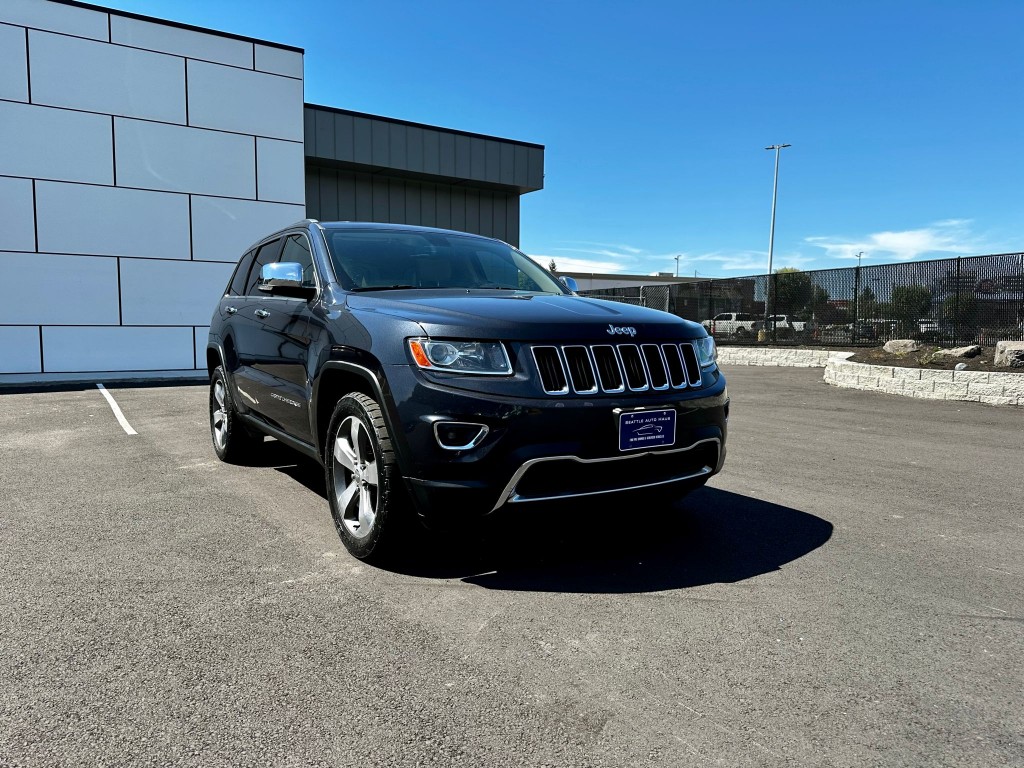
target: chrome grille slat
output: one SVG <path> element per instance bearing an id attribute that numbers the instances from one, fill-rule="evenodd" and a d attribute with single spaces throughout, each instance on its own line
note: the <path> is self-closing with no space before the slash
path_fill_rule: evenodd
<path id="1" fill-rule="evenodd" d="M 581 395 L 622 393 L 627 391 L 635 393 L 673 389 L 694 389 L 702 386 L 702 375 L 695 347 L 692 342 L 668 343 L 636 344 L 573 344 L 532 346 L 531 350 L 544 393 L 554 395 L 577 394 Z"/>

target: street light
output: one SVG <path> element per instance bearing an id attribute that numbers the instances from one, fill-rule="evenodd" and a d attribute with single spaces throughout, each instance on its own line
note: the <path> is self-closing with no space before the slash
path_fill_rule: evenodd
<path id="1" fill-rule="evenodd" d="M 675 277 L 679 277 L 679 263 L 681 256 L 682 255 L 676 255 L 674 258 L 676 263 L 675 272 Z"/>
<path id="2" fill-rule="evenodd" d="M 765 318 L 764 329 L 767 333 L 768 327 L 769 305 L 769 294 L 768 290 L 771 279 L 773 259 L 774 234 L 776 211 L 778 174 L 780 153 L 781 149 L 792 146 L 789 144 L 775 144 L 764 148 L 768 151 L 775 150 L 775 164 L 771 216 L 769 247 L 768 258 L 768 273 L 766 279 L 765 302 Z"/>

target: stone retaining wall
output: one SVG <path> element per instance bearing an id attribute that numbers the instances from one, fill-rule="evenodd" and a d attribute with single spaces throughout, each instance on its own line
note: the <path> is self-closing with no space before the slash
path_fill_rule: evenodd
<path id="1" fill-rule="evenodd" d="M 839 387 L 870 390 L 916 398 L 981 402 L 992 405 L 1024 405 L 1024 375 L 997 372 L 937 370 L 872 365 L 851 362 L 847 358 L 853 353 L 838 353 L 825 365 L 824 382 Z"/>
<path id="2" fill-rule="evenodd" d="M 826 349 L 821 350 L 778 348 L 751 348 L 726 346 L 718 348 L 718 363 L 728 365 L 764 366 L 810 367 L 824 368 L 829 357 L 835 353 Z"/>

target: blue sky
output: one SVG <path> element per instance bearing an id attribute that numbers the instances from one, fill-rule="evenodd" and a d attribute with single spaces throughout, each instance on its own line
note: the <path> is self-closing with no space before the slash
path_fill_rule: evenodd
<path id="1" fill-rule="evenodd" d="M 554 258 L 562 270 L 644 273 L 673 271 L 679 254 L 681 275 L 733 276 L 766 271 L 773 167 L 770 143 L 791 143 L 781 156 L 774 266 L 810 269 L 852 265 L 851 255 L 863 250 L 865 264 L 1024 250 L 1024 56 L 1020 55 L 1024 2 L 1013 0 L 693 2 L 422 2 L 286 0 L 111 0 L 112 7 L 305 47 L 306 101 L 546 145 L 545 189 L 523 197 L 521 247 L 539 260 Z"/>

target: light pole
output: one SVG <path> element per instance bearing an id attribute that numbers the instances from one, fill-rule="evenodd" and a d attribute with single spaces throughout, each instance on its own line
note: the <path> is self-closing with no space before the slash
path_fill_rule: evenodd
<path id="1" fill-rule="evenodd" d="M 676 255 L 674 258 L 676 263 L 675 270 L 675 277 L 679 277 L 679 263 L 681 256 L 682 255 Z"/>
<path id="2" fill-rule="evenodd" d="M 775 164 L 771 216 L 769 245 L 768 258 L 768 273 L 766 279 L 765 304 L 765 322 L 764 329 L 767 333 L 768 327 L 769 305 L 769 293 L 768 289 L 771 281 L 773 258 L 774 234 L 776 211 L 778 174 L 780 153 L 781 149 L 792 146 L 789 144 L 775 144 L 764 148 L 775 151 Z"/>

